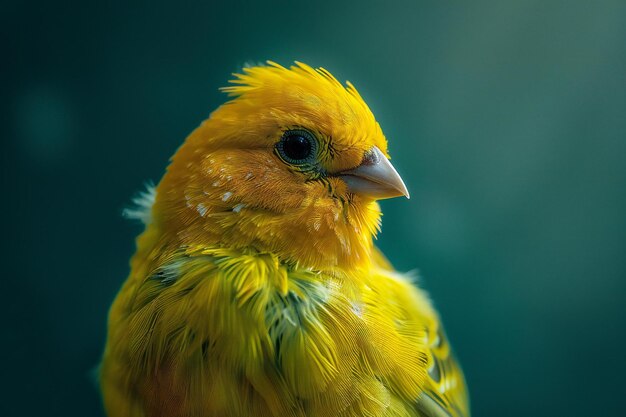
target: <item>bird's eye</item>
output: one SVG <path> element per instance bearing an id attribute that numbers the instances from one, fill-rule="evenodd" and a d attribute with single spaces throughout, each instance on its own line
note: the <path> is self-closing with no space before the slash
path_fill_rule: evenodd
<path id="1" fill-rule="evenodd" d="M 276 148 L 280 156 L 285 162 L 293 164 L 303 164 L 311 162 L 315 157 L 317 150 L 317 142 L 311 133 L 305 130 L 288 130 L 283 135 L 279 143 L 277 143 Z"/>

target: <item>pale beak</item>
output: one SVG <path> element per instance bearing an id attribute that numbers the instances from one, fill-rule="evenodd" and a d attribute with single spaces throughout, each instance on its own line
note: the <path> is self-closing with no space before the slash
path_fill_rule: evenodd
<path id="1" fill-rule="evenodd" d="M 379 148 L 375 146 L 366 153 L 361 165 L 353 169 L 337 173 L 346 182 L 349 192 L 374 199 L 383 199 L 404 196 L 410 198 L 409 193 L 402 179 L 393 166 Z"/>

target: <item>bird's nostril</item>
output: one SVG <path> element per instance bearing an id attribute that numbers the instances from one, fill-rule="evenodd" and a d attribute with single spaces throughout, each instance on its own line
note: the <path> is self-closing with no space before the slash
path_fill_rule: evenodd
<path id="1" fill-rule="evenodd" d="M 379 163 L 380 161 L 380 152 L 376 152 L 376 147 L 373 148 L 365 152 L 362 160 L 361 165 L 375 165 Z"/>

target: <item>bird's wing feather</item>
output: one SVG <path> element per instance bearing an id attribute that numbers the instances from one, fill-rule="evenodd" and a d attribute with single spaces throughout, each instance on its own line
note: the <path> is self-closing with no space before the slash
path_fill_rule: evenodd
<path id="1" fill-rule="evenodd" d="M 469 417 L 469 405 L 465 382 L 463 374 L 452 351 L 447 338 L 439 321 L 432 321 L 428 329 L 428 340 L 429 344 L 428 359 L 428 370 L 425 388 L 418 401 L 418 408 L 426 417 Z"/>
<path id="2" fill-rule="evenodd" d="M 424 297 L 421 314 L 424 320 L 428 346 L 427 356 L 428 360 L 428 370 L 424 390 L 417 401 L 417 408 L 424 417 L 470 417 L 469 402 L 464 375 L 454 355 L 440 320 L 435 310 L 430 307 L 430 303 Z M 372 254 L 375 264 L 385 269 L 394 270 L 393 266 L 380 250 L 376 247 Z"/>

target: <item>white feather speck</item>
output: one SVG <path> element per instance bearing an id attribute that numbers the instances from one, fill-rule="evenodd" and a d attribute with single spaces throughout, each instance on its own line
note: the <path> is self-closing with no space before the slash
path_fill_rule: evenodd
<path id="1" fill-rule="evenodd" d="M 207 212 L 207 208 L 202 204 L 198 204 L 196 207 L 196 209 L 201 216 L 204 217 Z"/>
<path id="2" fill-rule="evenodd" d="M 135 220 L 140 220 L 143 224 L 148 225 L 151 221 L 151 210 L 156 197 L 156 186 L 151 182 L 145 184 L 146 189 L 138 193 L 139 194 L 132 199 L 133 206 L 123 210 L 122 214 L 125 218 Z"/>
<path id="3" fill-rule="evenodd" d="M 357 317 L 362 318 L 363 312 L 363 305 L 360 303 L 355 302 L 351 302 L 351 309 L 352 311 Z"/>
<path id="4" fill-rule="evenodd" d="M 227 192 L 225 193 L 224 193 L 222 197 L 222 201 L 226 201 L 232 196 L 232 192 Z"/>
<path id="5" fill-rule="evenodd" d="M 189 208 L 193 208 L 193 204 L 191 202 L 191 196 L 187 195 L 185 195 L 186 206 Z"/>
<path id="6" fill-rule="evenodd" d="M 241 209 L 245 207 L 245 204 L 238 204 L 234 206 L 232 210 L 233 212 L 238 213 L 242 210 Z"/>

